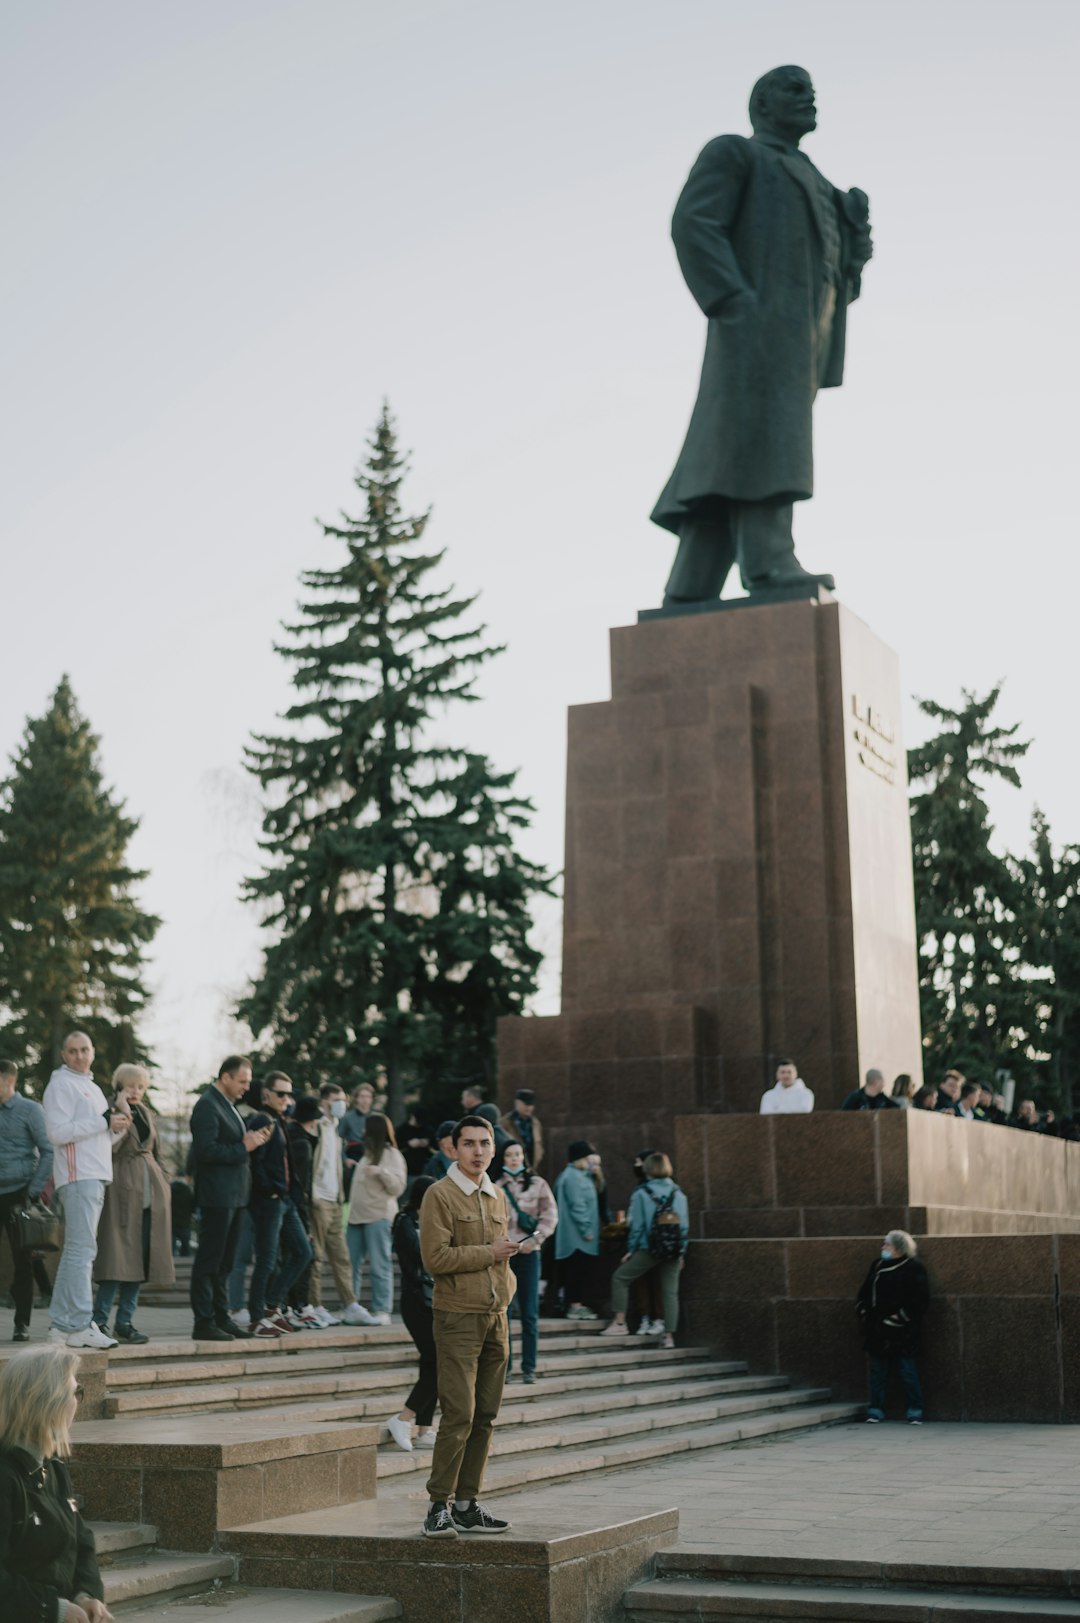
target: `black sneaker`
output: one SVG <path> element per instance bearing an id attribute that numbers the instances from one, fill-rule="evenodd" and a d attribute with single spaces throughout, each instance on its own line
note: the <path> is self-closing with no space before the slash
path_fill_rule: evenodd
<path id="1" fill-rule="evenodd" d="M 218 1328 L 224 1331 L 235 1340 L 246 1339 L 253 1339 L 253 1331 L 243 1328 L 230 1318 L 220 1321 L 215 1321 Z"/>
<path id="2" fill-rule="evenodd" d="M 432 1502 L 422 1528 L 423 1536 L 430 1538 L 457 1538 L 457 1530 L 448 1505 L 441 1502 Z"/>
<path id="3" fill-rule="evenodd" d="M 137 1345 L 146 1344 L 150 1338 L 135 1328 L 133 1324 L 116 1322 L 113 1333 L 117 1340 L 128 1344 Z"/>
<path id="4" fill-rule="evenodd" d="M 460 1510 L 454 1505 L 450 1513 L 454 1527 L 461 1533 L 477 1533 L 494 1534 L 506 1532 L 512 1526 L 509 1522 L 492 1516 L 473 1499 L 465 1510 Z"/>
<path id="5" fill-rule="evenodd" d="M 230 1342 L 235 1338 L 229 1333 L 219 1328 L 216 1324 L 196 1320 L 191 1337 L 197 1341 Z"/>
<path id="6" fill-rule="evenodd" d="M 12 1342 L 28 1342 L 30 1338 L 29 1330 L 28 1326 L 16 1323 L 14 1327 L 14 1332 L 12 1338 Z"/>

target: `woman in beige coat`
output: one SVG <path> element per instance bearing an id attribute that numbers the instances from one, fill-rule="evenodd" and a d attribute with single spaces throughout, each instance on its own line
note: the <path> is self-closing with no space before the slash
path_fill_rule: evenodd
<path id="1" fill-rule="evenodd" d="M 158 1135 L 153 1113 L 142 1100 L 150 1079 L 146 1070 L 140 1065 L 123 1064 L 114 1073 L 118 1109 L 130 1115 L 131 1124 L 125 1137 L 113 1146 L 113 1181 L 107 1188 L 99 1227 L 95 1273 L 98 1283 L 94 1306 L 94 1321 L 105 1331 L 113 1303 L 118 1294 L 116 1320 L 113 1333 L 118 1340 L 139 1345 L 149 1340 L 132 1323 L 142 1281 L 155 1286 L 171 1284 L 175 1278 L 172 1250 L 170 1185 L 157 1159 Z"/>

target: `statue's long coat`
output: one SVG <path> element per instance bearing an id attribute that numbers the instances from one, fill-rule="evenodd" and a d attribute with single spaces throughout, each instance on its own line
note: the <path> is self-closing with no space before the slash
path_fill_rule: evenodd
<path id="1" fill-rule="evenodd" d="M 708 143 L 695 163 L 674 211 L 672 234 L 683 276 L 709 321 L 706 350 L 696 405 L 677 465 L 651 516 L 655 522 L 677 533 L 685 513 L 705 496 L 752 502 L 773 497 L 805 500 L 813 491 L 811 412 L 817 387 L 839 386 L 843 377 L 847 303 L 858 295 L 860 269 L 846 198 L 830 187 L 841 237 L 842 276 L 827 359 L 819 372 L 814 335 L 824 282 L 820 198 L 810 160 L 761 139 L 726 134 Z M 721 320 L 719 313 L 725 300 L 747 288 L 756 296 L 739 320 Z"/>

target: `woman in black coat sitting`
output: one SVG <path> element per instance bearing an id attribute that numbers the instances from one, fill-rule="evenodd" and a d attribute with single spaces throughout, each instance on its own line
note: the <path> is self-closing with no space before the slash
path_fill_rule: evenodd
<path id="1" fill-rule="evenodd" d="M 930 1297 L 925 1267 L 917 1258 L 915 1240 L 906 1231 L 894 1230 L 885 1235 L 880 1256 L 874 1261 L 858 1294 L 857 1307 L 869 1360 L 870 1402 L 866 1419 L 873 1424 L 884 1420 L 890 1365 L 896 1362 L 905 1392 L 908 1424 L 923 1424 L 923 1403 L 917 1361 L 921 1323 Z"/>
<path id="2" fill-rule="evenodd" d="M 48 1345 L 16 1353 L 0 1370 L 0 1616 L 4 1623 L 106 1623 L 112 1616 L 103 1601 L 104 1591 L 97 1563 L 93 1535 L 80 1516 L 64 1459 L 70 1452 L 69 1432 L 76 1413 L 79 1391 L 76 1380 L 79 1355 L 64 1347 Z"/>

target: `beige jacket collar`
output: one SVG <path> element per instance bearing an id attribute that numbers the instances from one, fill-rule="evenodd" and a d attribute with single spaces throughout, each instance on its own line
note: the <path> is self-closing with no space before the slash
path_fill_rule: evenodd
<path id="1" fill-rule="evenodd" d="M 497 1192 L 486 1172 L 483 1174 L 481 1182 L 477 1185 L 463 1174 L 455 1163 L 450 1166 L 446 1175 L 463 1193 L 470 1196 L 477 1193 L 495 1197 Z"/>

